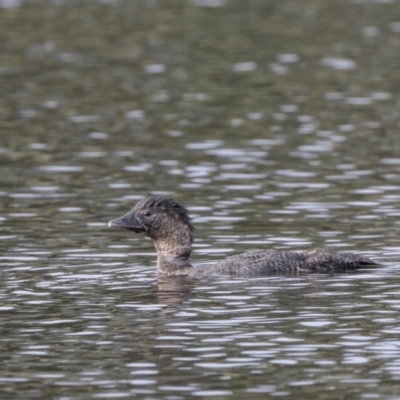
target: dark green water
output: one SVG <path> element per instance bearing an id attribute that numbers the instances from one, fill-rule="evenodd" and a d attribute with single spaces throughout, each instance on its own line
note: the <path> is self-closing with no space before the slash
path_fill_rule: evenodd
<path id="1" fill-rule="evenodd" d="M 0 0 L 0 222 L 2 228 L 0 246 L 0 398 L 43 399 L 131 398 L 176 400 L 196 398 L 225 399 L 291 398 L 350 399 L 394 399 L 400 397 L 400 269 L 399 225 L 400 217 L 400 85 L 400 4 L 394 0 L 294 0 L 194 0 L 190 1 L 124 0 L 82 1 Z M 107 229 L 106 222 L 129 210 L 140 199 L 152 193 L 175 197 L 189 208 L 197 230 L 192 262 L 196 265 L 254 249 L 299 250 L 317 246 L 362 252 L 384 263 L 384 268 L 352 275 L 236 280 L 215 277 L 196 280 L 158 278 L 155 271 L 155 251 L 142 235 Z"/>

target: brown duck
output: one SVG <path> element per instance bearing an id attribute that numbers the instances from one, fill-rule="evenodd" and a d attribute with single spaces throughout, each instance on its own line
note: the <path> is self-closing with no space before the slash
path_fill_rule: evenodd
<path id="1" fill-rule="evenodd" d="M 216 275 L 251 276 L 286 275 L 294 275 L 308 273 L 328 273 L 343 272 L 363 268 L 380 266 L 379 264 L 364 256 L 348 252 L 333 252 L 323 249 L 317 249 L 300 252 L 277 251 L 271 250 L 250 252 L 229 257 L 223 261 L 217 263 L 196 268 L 189 262 L 193 240 L 193 233 L 194 229 L 187 209 L 174 199 L 156 196 L 152 196 L 146 199 L 139 201 L 131 211 L 125 215 L 109 222 L 107 226 L 121 228 L 144 234 L 152 239 L 158 255 L 157 264 L 158 273 L 164 275 L 187 275 L 191 276 Z"/>

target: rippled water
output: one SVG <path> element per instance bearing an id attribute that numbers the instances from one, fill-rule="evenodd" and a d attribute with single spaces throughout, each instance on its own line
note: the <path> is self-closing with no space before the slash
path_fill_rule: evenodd
<path id="1" fill-rule="evenodd" d="M 399 397 L 400 354 L 399 273 L 400 170 L 398 73 L 400 44 L 400 4 L 390 0 L 321 1 L 213 0 L 168 1 L 146 0 L 58 1 L 0 0 L 0 171 L 1 175 L 0 308 L 1 333 L 0 398 L 75 399 L 100 398 L 184 399 L 193 398 L 322 398 L 394 399 Z M 226 278 L 158 278 L 155 271 L 155 253 L 151 243 L 139 234 L 107 229 L 106 222 L 129 210 L 136 202 L 151 193 L 176 197 L 189 208 L 196 226 L 193 263 L 199 265 L 237 253 L 257 249 L 301 250 L 318 246 L 361 252 L 385 264 L 382 268 L 353 274 L 241 280 Z"/>

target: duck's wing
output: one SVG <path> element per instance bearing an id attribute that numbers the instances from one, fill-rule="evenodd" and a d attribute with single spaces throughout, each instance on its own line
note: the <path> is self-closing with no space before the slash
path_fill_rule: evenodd
<path id="1" fill-rule="evenodd" d="M 199 273 L 209 274 L 245 276 L 287 275 L 292 275 L 307 272 L 306 256 L 302 253 L 292 252 L 268 251 L 255 251 L 229 257 L 221 262 L 208 266 L 199 269 Z"/>

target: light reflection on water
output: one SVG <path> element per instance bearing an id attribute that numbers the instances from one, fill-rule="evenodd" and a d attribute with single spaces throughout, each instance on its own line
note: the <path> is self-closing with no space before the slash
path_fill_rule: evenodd
<path id="1" fill-rule="evenodd" d="M 359 375 L 370 370 L 370 360 L 382 360 L 373 367 L 382 373 L 396 374 L 396 364 L 392 361 L 397 355 L 398 348 L 396 339 L 398 319 L 396 309 L 400 306 L 393 296 L 397 295 L 395 279 L 388 271 L 335 277 L 316 276 L 297 279 L 280 278 L 252 280 L 207 279 L 199 282 L 176 278 L 162 278 L 157 284 L 153 270 L 113 269 L 73 275 L 60 272 L 47 281 L 35 282 L 36 290 L 13 290 L 12 279 L 7 285 L 18 308 L 8 306 L 2 307 L 4 327 L 18 313 L 25 321 L 14 330 L 14 337 L 18 338 L 18 347 L 14 348 L 11 366 L 22 363 L 30 368 L 40 368 L 42 372 L 18 377 L 2 377 L 3 385 L 32 384 L 46 376 L 46 381 L 59 387 L 84 387 L 82 394 L 90 389 L 111 396 L 117 386 L 122 393 L 136 393 L 137 385 L 161 396 L 168 387 L 182 388 L 190 393 L 201 390 L 224 390 L 228 387 L 242 393 L 264 392 L 276 394 L 283 390 L 295 395 L 298 387 L 328 384 L 351 389 L 353 380 L 358 382 L 358 390 L 369 390 L 371 381 L 378 385 L 378 378 L 358 379 Z M 54 360 L 60 353 L 64 354 L 63 365 L 52 371 Z M 240 376 L 227 386 L 235 372 L 240 370 Z M 144 345 L 139 347 L 132 345 L 132 339 Z M 205 372 L 208 377 L 206 382 L 200 378 Z M 118 377 L 110 371 L 118 367 Z M 77 366 L 71 372 L 68 366 Z M 352 302 L 355 294 L 359 301 Z M 269 377 L 267 386 L 264 375 Z M 103 365 L 100 371 L 96 365 Z"/>

